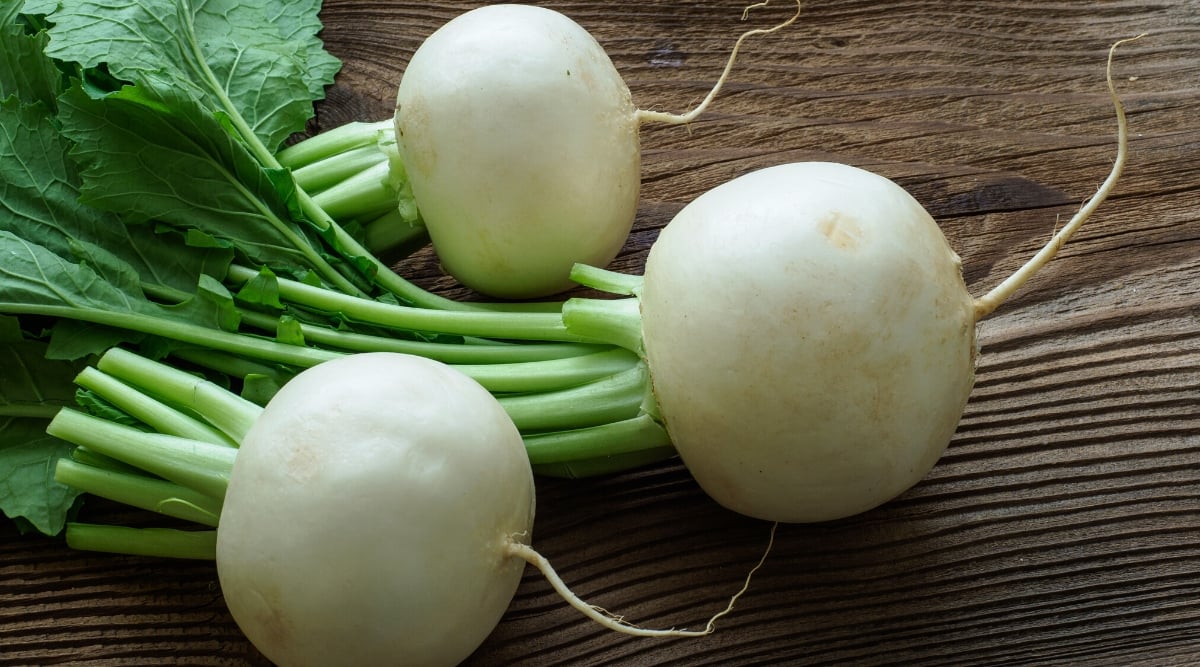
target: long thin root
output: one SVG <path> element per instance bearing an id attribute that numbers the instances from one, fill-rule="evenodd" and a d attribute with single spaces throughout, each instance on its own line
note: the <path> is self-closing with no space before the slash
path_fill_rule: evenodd
<path id="1" fill-rule="evenodd" d="M 742 44 L 748 37 L 770 34 L 791 25 L 800 17 L 802 3 L 798 0 L 796 12 L 789 19 L 770 28 L 755 29 L 744 32 L 735 42 L 722 74 L 704 99 L 695 107 L 686 113 L 678 114 L 645 110 L 637 110 L 637 116 L 638 122 L 660 122 L 668 124 L 686 124 L 693 121 L 705 111 L 720 91 L 731 72 Z M 769 5 L 770 0 L 765 0 L 744 8 L 742 19 L 745 20 L 751 10 Z"/>
<path id="2" fill-rule="evenodd" d="M 525 561 L 540 571 L 554 589 L 566 602 L 592 620 L 609 629 L 629 635 L 648 637 L 699 637 L 714 633 L 716 621 L 732 611 L 738 599 L 748 590 L 752 577 L 763 565 L 773 546 L 778 523 L 774 523 L 771 528 L 768 543 L 757 564 L 749 571 L 740 590 L 733 595 L 725 608 L 711 617 L 702 630 L 672 629 L 648 629 L 626 621 L 623 616 L 612 613 L 601 607 L 584 602 L 564 583 L 547 559 L 527 544 L 513 541 L 508 544 L 508 553 Z"/>
<path id="3" fill-rule="evenodd" d="M 1109 49 L 1106 71 L 1106 78 L 1109 94 L 1115 110 L 1118 128 L 1118 149 L 1111 172 L 1096 192 L 1062 228 L 1029 260 L 1015 272 L 987 293 L 974 300 L 974 317 L 977 322 L 990 314 L 1022 286 L 1039 270 L 1052 259 L 1062 247 L 1103 202 L 1115 187 L 1125 167 L 1128 140 L 1127 123 L 1124 108 L 1117 94 L 1112 77 L 1112 64 L 1115 52 L 1120 45 L 1141 38 L 1145 34 L 1115 42 Z"/>

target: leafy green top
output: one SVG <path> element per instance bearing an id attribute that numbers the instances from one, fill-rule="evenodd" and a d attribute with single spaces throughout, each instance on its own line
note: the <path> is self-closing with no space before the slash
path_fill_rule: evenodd
<path id="1" fill-rule="evenodd" d="M 105 64 L 114 77 L 136 83 L 154 82 L 181 90 L 200 103 L 235 120 L 240 117 L 270 152 L 277 149 L 288 136 L 301 130 L 312 113 L 312 101 L 322 98 L 341 62 L 326 52 L 317 36 L 321 26 L 318 16 L 320 0 L 74 0 L 62 3 L 48 15 L 50 43 L 45 55 L 90 69 Z"/>
<path id="2" fill-rule="evenodd" d="M 340 65 L 317 38 L 319 0 L 28 0 L 0 6 L 0 252 L 7 258 L 0 267 L 0 314 L 0 351 L 0 509 L 22 527 L 56 535 L 62 528 L 78 493 L 52 480 L 53 463 L 71 447 L 43 433 L 56 406 L 73 402 L 76 361 L 123 340 L 142 340 L 145 335 L 111 328 L 129 317 L 220 331 L 237 326 L 230 296 L 218 282 L 236 254 L 302 274 L 326 263 L 296 207 L 293 180 L 274 164 L 272 152 L 306 123 Z"/>

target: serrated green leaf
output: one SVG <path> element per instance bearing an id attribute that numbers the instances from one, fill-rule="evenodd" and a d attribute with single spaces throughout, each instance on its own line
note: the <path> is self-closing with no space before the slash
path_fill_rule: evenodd
<path id="1" fill-rule="evenodd" d="M 269 150 L 275 150 L 289 134 L 301 131 L 312 114 L 312 102 L 320 98 L 341 64 L 323 49 L 319 38 L 319 0 L 74 0 L 53 11 L 49 55 L 90 68 L 105 62 L 114 75 L 132 82 L 164 81 L 192 96 L 211 110 L 219 110 L 245 119 L 247 125 Z"/>
<path id="2" fill-rule="evenodd" d="M 254 277 L 247 281 L 237 292 L 237 299 L 243 303 L 266 306 L 275 309 L 282 310 L 284 306 L 279 295 L 278 282 L 274 273 L 264 267 Z"/>
<path id="3" fill-rule="evenodd" d="M 19 340 L 0 343 L 0 412 L 1 416 L 16 417 L 51 418 L 58 408 L 72 404 L 75 393 L 74 376 L 82 369 L 82 364 L 57 361 L 49 361 L 45 359 L 46 344 L 40 342 Z"/>
<path id="4" fill-rule="evenodd" d="M 292 316 L 285 315 L 279 318 L 276 333 L 276 339 L 278 342 L 301 346 L 305 345 L 306 343 L 300 322 Z"/>
<path id="5" fill-rule="evenodd" d="M 16 314 L 27 313 L 57 315 L 71 309 L 111 311 L 117 313 L 159 314 L 160 309 L 140 296 L 140 287 L 135 283 L 105 280 L 91 267 L 70 262 L 45 248 L 4 230 L 0 230 L 0 253 L 6 260 L 0 267 L 0 311 Z"/>
<path id="6" fill-rule="evenodd" d="M 143 334 L 120 328 L 105 326 L 84 321 L 69 319 L 60 319 L 54 323 L 50 333 L 46 354 L 47 359 L 62 360 L 74 360 L 100 354 L 114 346 L 124 343 L 139 344 L 147 337 Z"/>
<path id="7" fill-rule="evenodd" d="M 53 253 L 89 263 L 104 279 L 124 283 L 131 275 L 151 289 L 191 291 L 201 272 L 223 275 L 232 256 L 229 251 L 203 252 L 189 248 L 176 236 L 156 233 L 152 227 L 127 227 L 111 214 L 83 205 L 79 200 L 79 177 L 66 155 L 71 145 L 60 134 L 49 109 L 40 104 L 26 104 L 14 97 L 0 103 L 0 229 L 22 238 L 33 239 Z"/>
<path id="8" fill-rule="evenodd" d="M 0 267 L 0 313 L 20 315 L 42 315 L 60 319 L 55 324 L 47 354 L 53 358 L 72 359 L 103 351 L 117 343 L 128 340 L 141 340 L 145 334 L 170 336 L 174 332 L 186 329 L 204 331 L 208 329 L 186 319 L 197 311 L 186 309 L 172 310 L 147 300 L 131 276 L 122 281 L 106 281 L 90 266 L 70 261 L 36 244 L 0 229 L 0 255 L 7 259 Z"/>
<path id="9" fill-rule="evenodd" d="M 0 99 L 16 98 L 27 104 L 40 103 L 49 109 L 53 109 L 62 81 L 61 72 L 49 58 L 45 57 L 43 52 L 49 37 L 44 33 L 27 34 L 24 28 L 15 22 L 15 13 L 10 5 L 7 16 L 0 16 Z"/>
<path id="10" fill-rule="evenodd" d="M 218 126 L 212 115 L 187 98 L 151 84 L 128 87 L 96 100 L 77 88 L 67 92 L 61 99 L 62 134 L 75 143 L 72 155 L 82 166 L 81 199 L 91 207 L 117 212 L 132 220 L 156 220 L 184 230 L 195 229 L 208 236 L 236 248 L 255 263 L 297 268 L 313 266 L 315 252 L 303 229 L 292 222 L 293 209 L 288 200 L 295 195 L 293 181 L 279 179 L 257 162 L 243 145 Z"/>
<path id="11" fill-rule="evenodd" d="M 54 461 L 69 454 L 73 446 L 45 434 L 46 419 L 0 419 L 0 509 L 10 518 L 23 518 L 35 529 L 47 535 L 55 535 L 62 531 L 79 491 L 58 483 L 53 480 Z"/>
<path id="12" fill-rule="evenodd" d="M 58 408 L 72 404 L 75 390 L 73 380 L 82 364 L 46 360 L 44 355 L 45 344 L 31 341 L 0 342 L 0 480 L 0 508 L 9 518 L 22 518 L 37 530 L 47 534 L 57 534 L 62 528 L 78 493 L 53 481 L 53 461 L 69 453 L 71 446 L 44 434 L 46 425 Z"/>
<path id="13" fill-rule="evenodd" d="M 195 295 L 184 302 L 164 309 L 190 321 L 201 324 L 213 329 L 228 331 L 236 331 L 240 323 L 241 314 L 231 294 L 225 286 L 218 281 L 208 276 L 202 276 Z"/>

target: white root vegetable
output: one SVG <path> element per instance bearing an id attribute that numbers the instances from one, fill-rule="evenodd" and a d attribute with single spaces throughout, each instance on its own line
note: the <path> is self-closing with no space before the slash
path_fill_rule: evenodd
<path id="1" fill-rule="evenodd" d="M 327 362 L 301 372 L 275 395 L 244 438 L 233 465 L 217 530 L 216 559 L 221 588 L 233 618 L 254 645 L 280 667 L 386 665 L 456 665 L 474 651 L 494 628 L 511 601 L 526 563 L 536 567 L 571 606 L 611 630 L 642 636 L 701 636 L 712 632 L 717 619 L 729 612 L 750 581 L 700 630 L 660 630 L 637 627 L 580 600 L 529 544 L 534 518 L 535 494 L 532 470 L 519 433 L 496 399 L 476 382 L 448 366 L 426 358 L 394 353 L 364 353 Z"/>
<path id="2" fill-rule="evenodd" d="M 688 123 L 700 114 L 718 91 L 744 38 L 775 31 L 793 22 L 796 16 L 770 29 L 748 31 L 739 38 L 723 75 L 704 101 L 686 115 L 637 110 L 625 83 L 598 42 L 574 21 L 552 10 L 524 5 L 494 5 L 465 12 L 434 32 L 416 51 L 404 72 L 397 94 L 395 121 L 398 146 L 419 208 L 443 268 L 462 283 L 482 293 L 504 298 L 540 297 L 570 288 L 569 269 L 577 262 L 604 267 L 614 258 L 629 234 L 637 206 L 640 184 L 639 126 L 643 122 Z"/>
<path id="3" fill-rule="evenodd" d="M 876 507 L 912 487 L 934 466 L 952 437 L 972 389 L 977 348 L 975 326 L 1049 260 L 1112 191 L 1125 163 L 1127 138 L 1124 112 L 1112 84 L 1110 51 L 1107 83 L 1118 122 L 1117 156 L 1110 175 L 1080 211 L 1028 263 L 986 295 L 974 300 L 963 283 L 960 262 L 931 216 L 901 187 L 885 178 L 851 166 L 828 163 L 785 164 L 750 173 L 710 190 L 685 207 L 664 229 L 649 253 L 641 286 L 624 280 L 626 291 L 640 298 L 640 345 L 647 361 L 657 413 L 685 464 L 704 490 L 722 505 L 749 516 L 781 522 L 811 522 L 841 518 Z M 579 299 L 563 311 L 569 329 L 579 322 L 592 334 L 610 327 L 613 341 L 629 341 L 631 326 L 607 324 L 604 319 L 630 319 L 618 309 Z"/>
<path id="4" fill-rule="evenodd" d="M 520 434 L 492 396 L 475 382 L 444 365 L 415 356 L 369 352 L 322 364 L 301 373 L 280 391 L 248 433 L 235 462 L 219 524 L 216 559 L 220 581 L 231 614 L 247 636 L 269 659 L 282 666 L 311 665 L 455 664 L 471 653 L 495 627 L 517 588 L 525 563 L 508 555 L 511 541 L 529 539 L 534 517 L 534 482 Z"/>
<path id="5" fill-rule="evenodd" d="M 648 256 L 642 295 L 645 348 L 656 397 L 669 433 L 688 468 L 709 495 L 727 507 L 752 516 L 790 522 L 817 521 L 858 513 L 884 502 L 915 483 L 933 466 L 955 429 L 972 386 L 975 343 L 973 303 L 964 286 L 959 261 L 932 218 L 899 185 L 869 172 L 838 163 L 787 164 L 748 174 L 704 194 L 684 209 L 664 230 Z"/>

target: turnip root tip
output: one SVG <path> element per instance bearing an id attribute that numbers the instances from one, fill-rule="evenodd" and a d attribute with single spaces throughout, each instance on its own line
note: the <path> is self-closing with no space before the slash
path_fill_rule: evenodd
<path id="1" fill-rule="evenodd" d="M 739 52 L 744 42 L 751 37 L 771 34 L 791 25 L 799 18 L 802 10 L 802 3 L 798 1 L 796 11 L 789 19 L 769 28 L 753 29 L 745 32 L 735 41 L 722 73 L 704 99 L 695 107 L 689 111 L 681 114 L 676 114 L 639 109 L 636 114 L 639 122 L 658 122 L 666 124 L 686 124 L 692 122 L 704 112 L 719 93 L 733 68 Z M 743 12 L 742 20 L 746 20 L 751 11 L 768 5 L 771 0 L 766 0 L 746 7 Z"/>
<path id="2" fill-rule="evenodd" d="M 672 629 L 647 629 L 625 621 L 623 617 L 612 613 L 598 606 L 584 602 L 561 579 L 548 560 L 526 543 L 514 540 L 508 544 L 508 553 L 513 557 L 522 559 L 539 571 L 558 594 L 571 606 L 595 622 L 608 629 L 625 634 L 644 637 L 702 637 L 714 632 L 716 621 L 731 612 L 739 598 L 747 591 L 754 575 L 764 564 L 774 544 L 778 521 L 771 526 L 767 545 L 761 557 L 748 573 L 741 588 L 732 596 L 726 607 L 712 616 L 702 630 Z"/>
<path id="3" fill-rule="evenodd" d="M 1112 170 L 1097 191 L 1063 227 L 1029 260 L 1016 271 L 994 288 L 974 301 L 975 320 L 979 321 L 990 314 L 1022 286 L 1039 270 L 1055 257 L 1057 253 L 1071 237 L 1090 217 L 1115 187 L 1123 171 L 1127 155 L 1127 124 L 1124 108 L 1116 92 L 1112 76 L 1112 64 L 1116 49 L 1121 45 L 1141 38 L 1145 34 L 1115 42 L 1110 48 L 1106 68 L 1106 81 L 1110 97 L 1115 109 L 1118 129 L 1118 149 Z"/>

